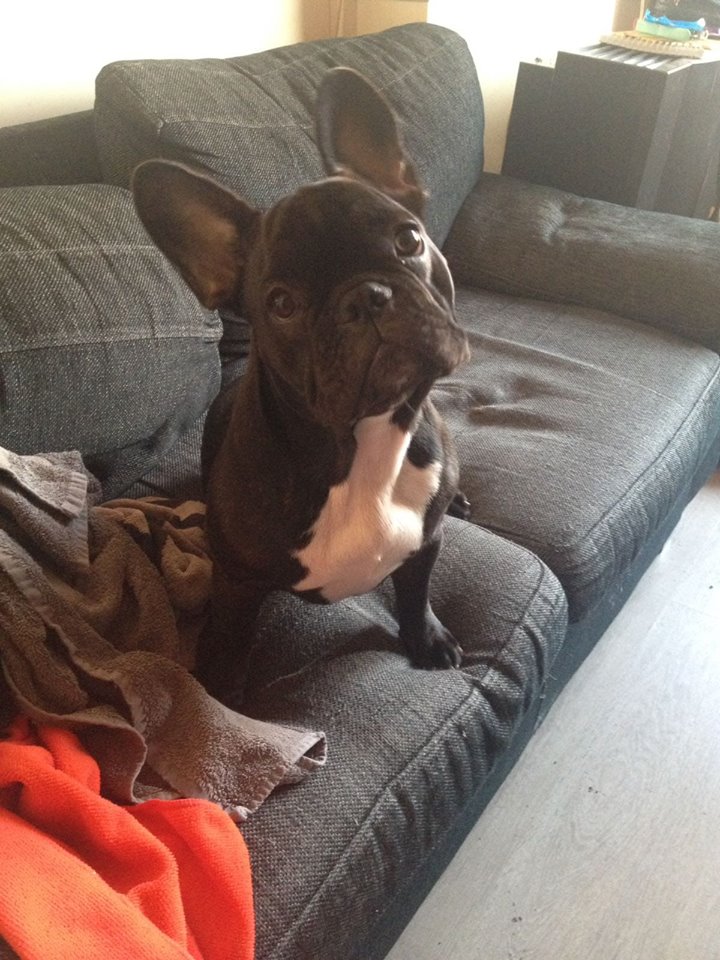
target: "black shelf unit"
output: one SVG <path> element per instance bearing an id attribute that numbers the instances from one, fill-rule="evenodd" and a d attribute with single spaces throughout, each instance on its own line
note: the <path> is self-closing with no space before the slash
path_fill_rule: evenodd
<path id="1" fill-rule="evenodd" d="M 502 170 L 504 174 L 625 205 L 703 218 L 717 217 L 720 149 L 720 59 L 690 59 L 632 51 L 602 43 L 575 52 L 559 51 L 554 67 L 539 63 L 520 63 Z"/>

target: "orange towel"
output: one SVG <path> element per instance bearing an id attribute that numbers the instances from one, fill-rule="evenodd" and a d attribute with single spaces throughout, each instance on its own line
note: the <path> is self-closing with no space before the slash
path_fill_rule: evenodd
<path id="1" fill-rule="evenodd" d="M 0 935 L 23 960 L 172 960 L 253 960 L 254 924 L 249 857 L 243 838 L 227 814 L 213 804 L 200 800 L 149 801 L 134 807 L 122 807 L 100 797 L 100 769 L 72 732 L 17 719 L 0 745 L 0 856 L 3 878 L 0 888 Z"/>

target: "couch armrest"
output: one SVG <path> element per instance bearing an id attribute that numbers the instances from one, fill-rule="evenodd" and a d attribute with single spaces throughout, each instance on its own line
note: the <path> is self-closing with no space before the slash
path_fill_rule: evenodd
<path id="1" fill-rule="evenodd" d="M 519 296 L 571 303 L 603 310 L 682 335 L 720 353 L 720 226 L 712 222 L 625 207 L 602 201 L 586 199 L 558 190 L 492 174 L 483 174 L 461 209 L 444 248 L 456 283 Z"/>
<path id="2" fill-rule="evenodd" d="M 89 183 L 102 182 L 95 144 L 93 110 L 87 110 L 58 117 L 20 124 L 0 129 L 0 187 L 14 186 Z"/>

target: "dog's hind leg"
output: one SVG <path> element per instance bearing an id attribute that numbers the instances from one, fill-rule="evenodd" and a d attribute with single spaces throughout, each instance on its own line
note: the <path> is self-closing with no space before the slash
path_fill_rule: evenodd
<path id="1" fill-rule="evenodd" d="M 247 676 L 258 614 L 266 596 L 271 591 L 267 585 L 258 581 L 249 580 L 236 583 L 230 580 L 216 566 L 213 575 L 210 616 L 206 627 L 198 643 L 194 674 L 210 694 L 228 706 L 236 708 L 240 705 Z"/>

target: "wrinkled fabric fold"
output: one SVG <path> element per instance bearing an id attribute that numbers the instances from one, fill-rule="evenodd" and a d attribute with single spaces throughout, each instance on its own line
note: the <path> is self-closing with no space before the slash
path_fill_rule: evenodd
<path id="1" fill-rule="evenodd" d="M 325 762 L 325 735 L 246 717 L 213 700 L 191 674 L 195 646 L 206 620 L 212 563 L 205 543 L 203 503 L 157 499 L 123 500 L 87 509 L 70 518 L 48 509 L 27 490 L 33 464 L 25 462 L 23 486 L 5 476 L 0 529 L 0 651 L 4 680 L 13 704 L 38 722 L 65 726 L 79 733 L 101 767 L 104 795 L 124 804 L 156 798 L 196 797 L 214 801 L 240 819 L 256 809 L 278 784 L 296 782 Z M 60 486 L 66 481 L 68 457 L 47 454 L 41 463 L 45 482 L 49 464 L 54 464 Z M 80 520 L 85 528 L 85 537 L 67 531 Z"/>

